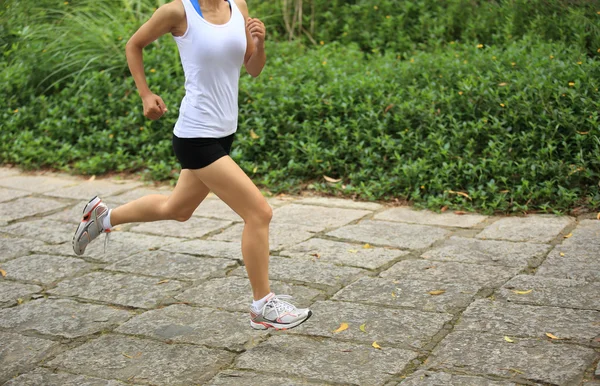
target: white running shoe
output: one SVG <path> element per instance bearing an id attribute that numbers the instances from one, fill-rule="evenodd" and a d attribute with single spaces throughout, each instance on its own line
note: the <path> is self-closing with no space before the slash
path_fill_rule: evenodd
<path id="1" fill-rule="evenodd" d="M 264 330 L 270 328 L 277 330 L 285 330 L 293 328 L 301 324 L 307 320 L 312 316 L 312 312 L 308 309 L 299 309 L 290 303 L 281 299 L 291 299 L 291 296 L 285 295 L 277 295 L 273 294 L 267 300 L 262 309 L 258 310 L 251 307 L 251 327 L 255 329 Z"/>
<path id="2" fill-rule="evenodd" d="M 83 211 L 83 217 L 74 235 L 72 243 L 75 254 L 79 255 L 83 255 L 87 245 L 101 234 L 104 233 L 108 234 L 111 231 L 103 228 L 103 219 L 108 215 L 109 209 L 102 201 L 99 197 L 96 196 L 86 205 Z"/>

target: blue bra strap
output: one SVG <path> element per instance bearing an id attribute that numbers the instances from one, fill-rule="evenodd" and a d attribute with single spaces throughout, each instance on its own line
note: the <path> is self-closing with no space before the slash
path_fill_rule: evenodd
<path id="1" fill-rule="evenodd" d="M 200 16 L 203 17 L 201 9 L 199 4 L 199 0 L 191 0 L 191 2 L 193 6 Z"/>

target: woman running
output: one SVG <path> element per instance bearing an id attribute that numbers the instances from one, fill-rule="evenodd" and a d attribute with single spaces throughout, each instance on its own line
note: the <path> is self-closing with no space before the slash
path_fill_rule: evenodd
<path id="1" fill-rule="evenodd" d="M 179 117 L 175 125 L 172 140 L 174 152 L 182 168 L 177 184 L 170 196 L 148 195 L 111 210 L 96 196 L 84 207 L 82 220 L 73 238 L 74 253 L 81 256 L 89 243 L 103 233 L 108 233 L 115 226 L 127 223 L 167 220 L 187 221 L 211 190 L 241 217 L 245 224 L 242 237 L 242 255 L 252 288 L 254 300 L 250 307 L 250 325 L 256 329 L 287 329 L 295 327 L 307 320 L 312 314 L 309 309 L 299 309 L 284 300 L 289 296 L 273 294 L 270 289 L 268 272 L 269 258 L 269 226 L 272 216 L 272 209 L 257 187 L 229 155 L 237 127 L 239 78 L 242 64 L 250 75 L 256 77 L 261 73 L 266 61 L 264 42 L 266 33 L 264 25 L 259 19 L 249 18 L 245 0 L 175 0 L 160 7 L 153 15 L 129 40 L 126 47 L 127 61 L 143 103 L 144 116 L 155 121 L 168 111 L 161 98 L 150 90 L 144 73 L 143 48 L 165 34 L 171 33 L 177 44 L 185 76 L 185 96 L 181 103 Z"/>

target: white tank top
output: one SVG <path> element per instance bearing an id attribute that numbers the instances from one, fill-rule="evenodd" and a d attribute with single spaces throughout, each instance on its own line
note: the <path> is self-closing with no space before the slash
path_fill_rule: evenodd
<path id="1" fill-rule="evenodd" d="M 226 24 L 218 25 L 210 23 L 198 14 L 190 0 L 181 0 L 185 8 L 188 29 L 181 37 L 173 37 L 178 46 L 185 77 L 185 94 L 180 107 L 179 117 L 173 131 L 176 136 L 182 138 L 221 138 L 233 134 L 237 130 L 238 114 L 238 97 L 240 70 L 243 64 L 247 43 L 246 39 L 245 20 L 234 0 L 230 0 L 231 12 L 230 20 Z"/>

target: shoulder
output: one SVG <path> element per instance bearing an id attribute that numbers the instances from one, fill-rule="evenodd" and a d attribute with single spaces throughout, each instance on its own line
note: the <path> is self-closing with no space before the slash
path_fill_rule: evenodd
<path id="1" fill-rule="evenodd" d="M 231 0 L 234 1 L 246 19 L 247 17 L 248 19 L 249 15 L 247 4 L 245 0 Z M 180 1 L 182 0 L 178 0 Z"/>
<path id="2" fill-rule="evenodd" d="M 155 15 L 175 20 L 180 18 L 185 17 L 185 9 L 182 0 L 175 0 L 165 4 L 161 6 L 155 11 Z"/>

